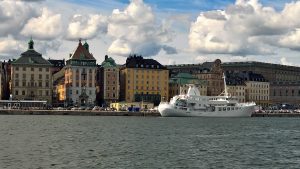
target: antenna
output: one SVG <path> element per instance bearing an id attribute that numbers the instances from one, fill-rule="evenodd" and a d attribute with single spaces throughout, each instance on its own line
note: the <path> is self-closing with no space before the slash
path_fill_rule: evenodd
<path id="1" fill-rule="evenodd" d="M 223 72 L 224 86 L 224 95 L 227 96 L 228 96 L 228 94 L 226 82 L 226 78 L 224 72 Z"/>

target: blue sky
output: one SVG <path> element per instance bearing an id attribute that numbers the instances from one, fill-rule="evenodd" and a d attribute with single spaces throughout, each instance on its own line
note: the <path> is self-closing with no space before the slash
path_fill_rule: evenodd
<path id="1" fill-rule="evenodd" d="M 212 10 L 225 9 L 228 5 L 236 3 L 235 2 L 235 0 L 144 0 L 145 3 L 149 4 L 159 10 L 167 11 L 188 12 L 196 12 Z M 94 0 L 90 1 L 84 0 L 67 0 L 65 1 L 78 4 L 97 8 L 103 8 L 103 9 L 107 8 L 112 9 L 124 6 L 130 3 L 130 1 L 128 0 Z M 260 0 L 260 2 L 264 5 L 273 7 L 277 10 L 281 10 L 286 2 L 291 2 L 291 0 Z"/>
<path id="2" fill-rule="evenodd" d="M 37 50 L 46 57 L 59 59 L 63 58 L 67 59 L 70 53 L 74 51 L 79 38 L 85 39 L 89 42 L 91 51 L 100 63 L 106 54 L 112 57 L 120 64 L 124 63 L 129 53 L 137 53 L 147 57 L 151 57 L 164 64 L 187 63 L 198 63 L 220 59 L 225 62 L 232 61 L 258 61 L 284 64 L 289 65 L 300 65 L 300 19 L 300 1 L 284 0 L 142 0 L 41 0 L 34 2 L 30 0 L 0 0 L 0 22 L 0 59 L 17 56 L 27 48 L 27 42 L 30 37 L 34 38 Z"/>

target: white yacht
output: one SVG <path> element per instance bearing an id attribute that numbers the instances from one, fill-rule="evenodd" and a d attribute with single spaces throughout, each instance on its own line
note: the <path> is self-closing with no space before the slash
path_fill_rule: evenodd
<path id="1" fill-rule="evenodd" d="M 216 117 L 250 117 L 254 110 L 256 105 L 254 102 L 246 103 L 239 103 L 237 99 L 233 97 L 228 94 L 226 85 L 225 76 L 223 76 L 224 80 L 225 91 L 218 96 L 201 96 L 199 90 L 193 85 L 189 85 L 189 88 L 187 94 L 181 95 L 177 95 L 172 98 L 169 103 L 164 103 L 162 101 L 158 107 L 158 110 L 163 117 L 174 116 L 174 117 L 181 116 L 185 117 L 192 116 Z"/>

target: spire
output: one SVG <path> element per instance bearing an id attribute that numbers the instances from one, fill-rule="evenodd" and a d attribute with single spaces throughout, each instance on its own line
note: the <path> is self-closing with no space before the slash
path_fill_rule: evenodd
<path id="1" fill-rule="evenodd" d="M 28 48 L 29 50 L 33 50 L 34 48 L 34 41 L 32 40 L 32 36 L 30 40 L 28 43 Z"/>
<path id="2" fill-rule="evenodd" d="M 83 39 L 79 38 L 79 46 L 81 44 L 82 46 L 81 40 Z"/>
<path id="3" fill-rule="evenodd" d="M 83 45 L 88 52 L 89 52 L 89 44 L 85 41 L 84 45 Z"/>

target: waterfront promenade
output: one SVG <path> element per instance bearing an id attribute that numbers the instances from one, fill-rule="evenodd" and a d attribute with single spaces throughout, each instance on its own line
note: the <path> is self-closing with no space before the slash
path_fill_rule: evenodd
<path id="1" fill-rule="evenodd" d="M 2 110 L 4 109 L 0 110 L 0 115 L 64 115 L 83 116 L 159 116 L 161 115 L 157 112 L 137 112 L 119 111 L 101 111 L 81 110 L 22 110 L 14 109 L 8 110 L 6 109 Z"/>
<path id="2" fill-rule="evenodd" d="M 0 115 L 63 115 L 84 116 L 160 116 L 159 112 L 155 111 L 149 112 L 140 112 L 120 111 L 102 111 L 82 110 L 29 110 L 9 109 L 11 110 L 6 109 L 2 109 L 1 111 L 0 109 Z M 300 112 L 293 111 L 289 112 L 269 111 L 267 112 L 259 112 L 253 113 L 251 117 L 300 117 Z"/>

